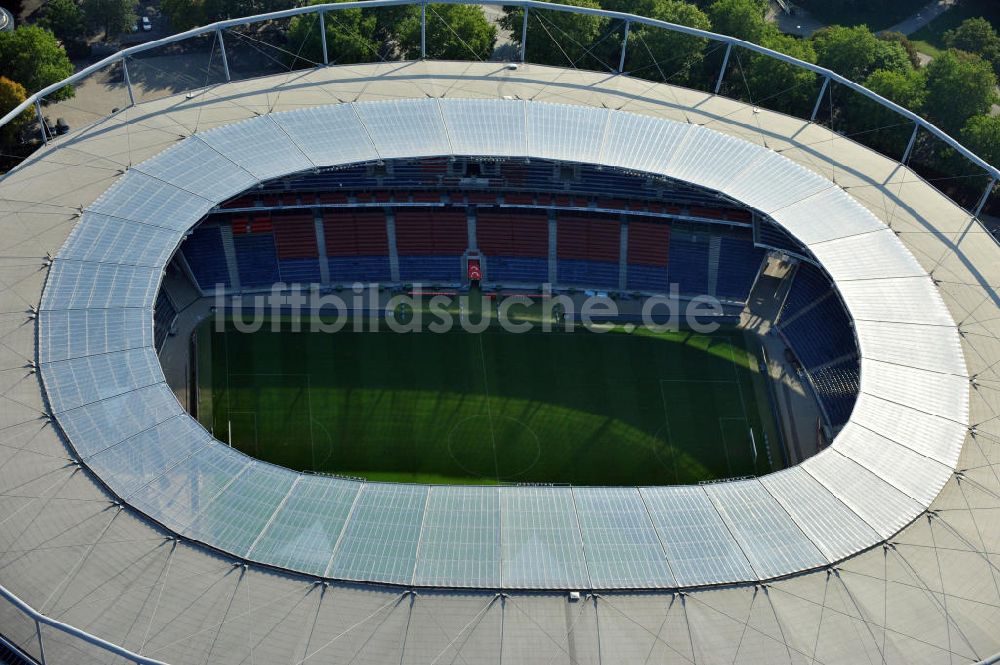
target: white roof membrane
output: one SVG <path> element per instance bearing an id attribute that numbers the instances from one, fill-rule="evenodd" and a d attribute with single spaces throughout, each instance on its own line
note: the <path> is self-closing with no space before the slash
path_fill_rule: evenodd
<path id="1" fill-rule="evenodd" d="M 119 497 L 169 529 L 240 557 L 317 576 L 405 585 L 524 589 L 623 589 L 690 587 L 771 579 L 838 561 L 888 538 L 923 511 L 950 475 L 968 426 L 969 384 L 956 327 L 932 280 L 891 232 L 835 184 L 766 148 L 701 127 L 606 109 L 498 99 L 413 99 L 333 105 L 262 116 L 196 134 L 124 173 L 82 216 L 48 275 L 39 315 L 39 356 L 47 399 L 76 452 Z M 861 394 L 851 420 L 828 450 L 789 470 L 756 480 L 697 487 L 618 488 L 418 486 L 369 483 L 299 474 L 255 461 L 222 444 L 184 413 L 165 385 L 153 346 L 152 310 L 162 271 L 178 241 L 209 209 L 263 178 L 378 159 L 451 155 L 552 158 L 638 170 L 703 185 L 768 213 L 807 246 L 830 272 L 856 324 L 861 352 Z"/>

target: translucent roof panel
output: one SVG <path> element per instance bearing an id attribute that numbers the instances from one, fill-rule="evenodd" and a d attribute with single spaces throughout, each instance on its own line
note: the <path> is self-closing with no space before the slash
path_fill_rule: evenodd
<path id="1" fill-rule="evenodd" d="M 122 497 L 128 497 L 179 462 L 189 457 L 199 450 L 213 444 L 210 436 L 191 419 L 185 415 L 177 415 L 99 452 L 86 460 L 87 464 L 98 473 L 115 493 Z"/>
<path id="2" fill-rule="evenodd" d="M 833 187 L 796 203 L 772 212 L 771 217 L 802 242 L 808 244 L 865 234 L 887 228 L 885 224 L 839 187 Z M 822 210 L 824 214 L 817 216 L 817 210 Z"/>
<path id="3" fill-rule="evenodd" d="M 189 435 L 195 442 L 196 452 L 174 464 L 165 464 L 154 478 L 122 498 L 174 531 L 183 532 L 207 505 L 253 463 L 250 459 L 222 443 L 213 440 L 206 445 L 197 448 L 197 443 L 206 437 L 211 438 L 204 430 L 198 431 L 197 423 L 188 418 Z"/>
<path id="4" fill-rule="evenodd" d="M 508 157 L 527 155 L 525 125 L 526 102 L 517 100 L 467 99 L 439 99 L 438 103 L 445 119 L 454 154 L 475 156 L 480 155 Z"/>
<path id="5" fill-rule="evenodd" d="M 609 110 L 589 107 L 549 104 L 527 104 L 527 127 L 528 145 L 532 155 L 537 157 L 569 161 L 600 163 L 600 159 L 605 131 L 609 117 Z"/>
<path id="6" fill-rule="evenodd" d="M 321 476 L 301 475 L 283 504 L 248 554 L 252 559 L 280 567 L 309 573 L 318 576 L 324 575 L 343 528 L 362 486 L 362 482 Z"/>
<path id="7" fill-rule="evenodd" d="M 648 487 L 639 489 L 665 550 L 670 568 L 680 586 L 695 586 L 756 579 L 755 574 L 741 548 L 724 523 L 718 511 L 702 487 Z"/>
<path id="8" fill-rule="evenodd" d="M 537 589 L 551 588 L 570 589 L 591 587 L 571 488 L 552 487 L 502 487 L 501 492 L 501 528 L 503 585 L 507 587 Z"/>
<path id="9" fill-rule="evenodd" d="M 937 373 L 868 359 L 864 364 L 861 376 L 861 391 L 926 413 L 943 417 L 961 423 L 968 423 L 969 403 L 969 381 L 966 377 Z"/>
<path id="10" fill-rule="evenodd" d="M 353 105 L 377 149 L 379 157 L 383 159 L 406 156 L 436 156 L 453 154 L 440 110 L 434 100 L 392 100 Z"/>
<path id="11" fill-rule="evenodd" d="M 165 383 L 158 383 L 114 397 L 64 412 L 59 415 L 59 423 L 79 456 L 85 460 L 92 455 L 182 413 L 183 409 Z"/>
<path id="12" fill-rule="evenodd" d="M 758 146 L 743 140 L 736 139 L 697 126 L 687 135 L 685 140 L 673 155 L 666 172 L 673 177 L 698 184 L 712 189 L 721 190 L 733 179 L 765 155 L 766 151 Z"/>
<path id="13" fill-rule="evenodd" d="M 261 534 L 290 491 L 298 475 L 290 470 L 255 461 L 254 466 L 243 473 L 208 505 L 203 508 L 184 535 L 195 540 L 207 542 L 225 551 L 244 556 Z"/>
<path id="14" fill-rule="evenodd" d="M 73 261 L 57 259 L 50 269 L 41 309 L 69 309 L 131 307 L 150 307 L 154 300 L 162 269 L 157 267 L 146 267 Z"/>
<path id="15" fill-rule="evenodd" d="M 826 563 L 826 559 L 795 523 L 788 513 L 755 478 L 750 480 L 720 483 L 705 486 L 706 492 L 716 506 L 723 519 L 740 544 L 754 569 L 762 579 L 779 576 L 794 571 L 816 567 Z"/>
<path id="16" fill-rule="evenodd" d="M 755 162 L 752 168 L 745 171 L 725 187 L 725 193 L 767 214 L 800 201 L 835 186 L 831 181 L 773 152 L 767 152 L 766 157 Z"/>
<path id="17" fill-rule="evenodd" d="M 352 511 L 342 537 L 327 571 L 328 576 L 339 579 L 358 580 L 376 580 L 399 584 L 410 584 L 414 573 L 417 548 L 428 490 L 428 486 L 366 483 Z"/>
<path id="18" fill-rule="evenodd" d="M 87 210 L 108 215 L 183 231 L 192 226 L 192 222 L 199 219 L 213 207 L 215 202 L 133 169 L 131 169 L 93 203 Z"/>
<path id="19" fill-rule="evenodd" d="M 837 436 L 836 447 L 837 451 L 857 462 L 917 501 L 929 505 L 951 475 L 952 469 L 932 459 L 919 454 L 864 427 L 849 422 Z"/>
<path id="20" fill-rule="evenodd" d="M 957 328 L 946 326 L 933 326 L 862 320 L 855 322 L 855 328 L 862 357 L 896 364 L 900 364 L 936 372 L 967 376 L 966 369 Z"/>
<path id="21" fill-rule="evenodd" d="M 868 320 L 948 326 L 955 326 L 953 321 L 930 277 L 861 280 L 839 282 L 837 286 L 854 320 Z"/>
<path id="22" fill-rule="evenodd" d="M 647 116 L 621 113 L 614 113 L 611 117 L 604 144 L 603 159 L 608 165 L 652 173 L 667 173 L 671 159 L 678 149 L 696 129 L 695 125 L 676 123 L 666 123 L 659 119 Z"/>
<path id="23" fill-rule="evenodd" d="M 922 508 L 918 503 L 854 461 L 830 448 L 806 460 L 800 465 L 859 516 L 883 538 L 891 536 L 922 512 Z"/>
<path id="24" fill-rule="evenodd" d="M 414 583 L 431 586 L 472 587 L 494 588 L 500 586 L 500 518 L 499 487 L 432 486 L 430 490 L 420 537 Z"/>
<path id="25" fill-rule="evenodd" d="M 114 309 L 66 310 L 42 310 L 38 315 L 39 361 L 44 363 L 135 348 L 153 347 L 152 314 L 148 308 L 119 308 Z"/>
<path id="26" fill-rule="evenodd" d="M 50 363 L 44 366 L 44 382 L 53 412 L 57 413 L 102 400 L 163 381 L 162 371 L 155 353 L 147 348 L 84 357 Z"/>
<path id="27" fill-rule="evenodd" d="M 149 266 L 159 266 L 166 263 L 183 236 L 182 231 L 111 217 L 93 212 L 84 212 L 81 220 L 74 228 L 59 254 L 60 259 Z"/>
<path id="28" fill-rule="evenodd" d="M 850 420 L 893 441 L 953 468 L 957 462 L 967 434 L 967 425 L 921 412 L 906 406 L 870 395 L 860 393 Z"/>
<path id="29" fill-rule="evenodd" d="M 337 165 L 378 160 L 378 155 L 354 108 L 349 104 L 298 109 L 293 111 L 272 114 L 272 118 L 287 134 L 313 163 L 319 166 Z"/>
<path id="30" fill-rule="evenodd" d="M 760 482 L 792 518 L 798 526 L 825 556 L 831 564 L 868 547 L 879 539 L 877 534 L 856 514 L 804 470 L 799 467 L 792 467 L 759 478 Z"/>
<path id="31" fill-rule="evenodd" d="M 257 180 L 252 174 L 223 155 L 219 151 L 203 141 L 195 134 L 195 140 L 186 140 L 143 163 L 139 168 L 143 172 L 207 199 L 222 200 L 246 190 L 256 184 Z"/>
<path id="32" fill-rule="evenodd" d="M 264 115 L 189 137 L 126 172 L 82 216 L 48 275 L 38 318 L 38 356 L 47 397 L 75 451 L 117 492 L 154 520 L 223 550 L 308 574 L 394 584 L 523 589 L 665 588 L 733 583 L 783 575 L 835 561 L 897 531 L 933 499 L 959 456 L 969 420 L 969 383 L 956 326 L 933 282 L 890 230 L 833 182 L 767 148 L 699 126 L 601 108 L 517 100 L 428 98 L 381 102 L 358 102 Z M 810 245 L 831 273 L 856 325 L 861 351 L 861 393 L 852 419 L 831 448 L 795 468 L 757 481 L 696 487 L 633 488 L 503 487 L 435 487 L 381 484 L 301 475 L 254 461 L 220 443 L 184 413 L 166 385 L 152 345 L 153 304 L 164 264 L 183 235 L 217 204 L 261 179 L 388 158 L 431 157 L 456 154 L 588 161 L 700 184 L 765 211 Z"/>
<path id="33" fill-rule="evenodd" d="M 594 487 L 573 489 L 590 574 L 593 587 L 598 589 L 675 587 L 676 582 L 667 564 L 663 548 L 647 513 L 641 496 L 636 488 L 615 488 Z"/>
<path id="34" fill-rule="evenodd" d="M 228 125 L 199 134 L 199 138 L 224 156 L 255 176 L 259 180 L 265 180 L 279 176 L 306 170 L 315 166 L 306 157 L 301 150 L 268 114 L 259 118 Z M 218 201 L 224 197 L 215 197 Z"/>
<path id="35" fill-rule="evenodd" d="M 924 270 L 900 241 L 892 230 L 885 229 L 879 231 L 811 244 L 808 247 L 835 281 L 858 280 L 892 277 L 915 277 L 927 274 Z"/>

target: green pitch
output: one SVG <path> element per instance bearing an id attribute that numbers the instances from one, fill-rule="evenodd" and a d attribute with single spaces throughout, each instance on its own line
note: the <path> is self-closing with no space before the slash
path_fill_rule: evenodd
<path id="1" fill-rule="evenodd" d="M 217 331 L 210 320 L 199 331 L 199 418 L 218 438 L 259 459 L 292 468 L 390 481 L 438 483 L 569 483 L 577 485 L 673 484 L 770 472 L 775 438 L 764 385 L 740 331 L 713 334 L 587 331 L 511 334 L 495 328 L 479 334 L 465 332 L 396 334 L 391 331 L 319 333 Z"/>

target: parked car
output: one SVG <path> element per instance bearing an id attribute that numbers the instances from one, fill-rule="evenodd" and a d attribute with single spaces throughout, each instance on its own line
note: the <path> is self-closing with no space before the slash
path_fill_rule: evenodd
<path id="1" fill-rule="evenodd" d="M 150 18 L 147 16 L 143 16 L 141 19 L 141 27 L 143 31 L 148 32 L 152 30 L 152 26 Z"/>

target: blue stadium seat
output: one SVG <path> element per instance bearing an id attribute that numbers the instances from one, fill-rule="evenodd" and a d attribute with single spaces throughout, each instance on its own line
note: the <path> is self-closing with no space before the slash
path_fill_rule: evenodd
<path id="1" fill-rule="evenodd" d="M 618 288 L 619 264 L 605 261 L 593 261 L 578 259 L 558 259 L 557 264 L 557 280 L 558 285 L 589 286 L 611 288 Z"/>
<path id="2" fill-rule="evenodd" d="M 461 257 L 451 256 L 422 256 L 399 256 L 399 266 L 400 280 L 410 282 L 426 282 L 430 281 L 459 282 L 463 280 L 462 264 Z"/>
<path id="3" fill-rule="evenodd" d="M 241 285 L 245 288 L 268 287 L 281 280 L 273 235 L 269 233 L 234 236 L 235 250 Z"/>
<path id="4" fill-rule="evenodd" d="M 331 282 L 388 282 L 391 278 L 389 260 L 388 256 L 349 256 L 347 257 L 332 257 L 328 259 L 329 273 Z"/>
<path id="5" fill-rule="evenodd" d="M 668 275 L 671 284 L 677 284 L 681 294 L 690 295 L 703 295 L 708 293 L 709 253 L 709 238 L 705 234 L 696 236 L 674 232 L 671 236 L 669 252 Z"/>
<path id="6" fill-rule="evenodd" d="M 287 283 L 297 283 L 301 284 L 318 283 L 321 279 L 319 259 L 315 258 L 290 258 L 279 260 L 279 271 L 281 276 L 281 280 Z"/>
<path id="7" fill-rule="evenodd" d="M 845 423 L 849 418 L 854 406 L 860 386 L 859 381 L 860 376 L 858 359 L 855 357 L 810 373 L 813 384 L 819 397 L 822 401 L 833 426 L 839 426 Z"/>
<path id="8" fill-rule="evenodd" d="M 535 284 L 542 284 L 548 282 L 548 260 L 541 258 L 530 258 L 499 256 L 492 256 L 487 258 L 486 269 L 486 276 L 490 281 Z"/>
<path id="9" fill-rule="evenodd" d="M 716 294 L 720 297 L 745 302 L 749 296 L 752 286 L 766 254 L 766 250 L 755 247 L 751 238 L 728 237 L 722 236 L 721 241 L 718 276 L 717 277 Z"/>
<path id="10" fill-rule="evenodd" d="M 221 234 L 219 227 L 215 225 L 205 225 L 197 227 L 181 246 L 182 253 L 193 273 L 200 288 L 207 292 L 213 290 L 217 284 L 223 284 L 227 288 L 231 287 L 229 275 L 225 262 Z"/>
<path id="11" fill-rule="evenodd" d="M 627 288 L 646 291 L 666 292 L 668 287 L 667 276 L 667 269 L 663 267 L 634 264 L 630 264 L 627 268 Z"/>

